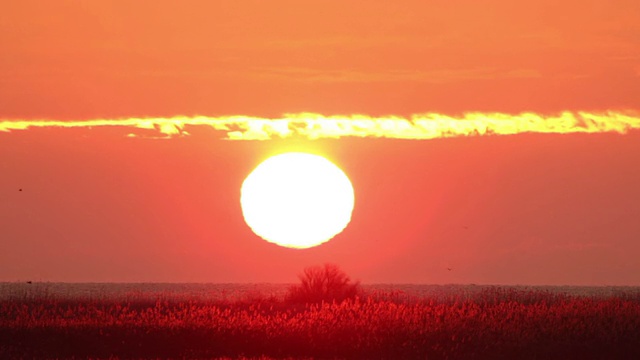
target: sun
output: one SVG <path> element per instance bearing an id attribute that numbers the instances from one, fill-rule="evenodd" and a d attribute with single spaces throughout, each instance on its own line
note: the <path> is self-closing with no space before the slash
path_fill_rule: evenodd
<path id="1" fill-rule="evenodd" d="M 244 219 L 253 232 L 265 240 L 285 247 L 302 249 L 316 246 L 328 241 L 343 230 L 349 224 L 354 206 L 354 191 L 350 180 L 342 170 L 322 156 L 307 153 L 291 152 L 273 156 L 258 165 L 247 177 L 242 184 L 240 200 Z"/>

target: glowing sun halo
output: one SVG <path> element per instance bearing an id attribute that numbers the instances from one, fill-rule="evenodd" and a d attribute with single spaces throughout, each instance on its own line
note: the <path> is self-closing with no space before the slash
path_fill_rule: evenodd
<path id="1" fill-rule="evenodd" d="M 342 231 L 350 221 L 354 203 L 354 192 L 351 182 L 342 170 L 323 157 L 311 154 L 292 152 L 270 157 L 259 165 L 250 173 L 242 184 L 240 201 L 244 218 L 249 227 L 261 238 L 281 246 L 293 248 L 309 248 L 326 242 Z"/>

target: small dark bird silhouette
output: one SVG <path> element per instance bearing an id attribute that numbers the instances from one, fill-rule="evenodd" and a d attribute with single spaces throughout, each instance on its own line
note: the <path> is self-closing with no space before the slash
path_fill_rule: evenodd
<path id="1" fill-rule="evenodd" d="M 29 284 L 32 284 L 32 281 L 28 281 L 25 283 Z"/>
<path id="2" fill-rule="evenodd" d="M 448 267 L 447 270 L 450 271 L 453 269 Z"/>
<path id="3" fill-rule="evenodd" d="M 20 188 L 19 191 L 22 192 L 23 190 L 24 189 Z"/>

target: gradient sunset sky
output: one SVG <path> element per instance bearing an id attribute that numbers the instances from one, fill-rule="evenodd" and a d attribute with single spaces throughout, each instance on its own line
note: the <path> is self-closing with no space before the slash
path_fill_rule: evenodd
<path id="1" fill-rule="evenodd" d="M 366 283 L 447 283 L 565 285 L 640 285 L 640 99 L 640 4 L 637 0 L 551 1 L 333 1 L 57 1 L 6 1 L 0 7 L 0 281 L 147 282 L 294 282 L 303 267 L 328 262 L 339 264 L 349 275 Z M 322 154 L 344 170 L 353 183 L 356 201 L 352 221 L 343 232 L 324 245 L 304 250 L 282 248 L 258 238 L 244 223 L 239 201 L 241 184 L 250 171 L 271 155 L 293 150 Z"/>

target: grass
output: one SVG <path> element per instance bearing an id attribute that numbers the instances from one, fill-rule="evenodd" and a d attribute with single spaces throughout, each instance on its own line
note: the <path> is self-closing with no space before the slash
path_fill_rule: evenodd
<path id="1" fill-rule="evenodd" d="M 0 301 L 0 358 L 321 358 L 456 359 L 627 359 L 640 358 L 640 295 L 618 294 L 608 297 L 578 297 L 538 291 L 519 291 L 507 288 L 492 288 L 468 297 L 442 299 L 407 297 L 394 293 L 366 294 L 340 302 L 302 303 L 253 294 L 248 298 L 232 300 L 129 299 L 125 300 L 94 299 L 16 298 Z"/>

